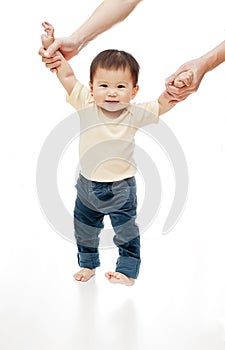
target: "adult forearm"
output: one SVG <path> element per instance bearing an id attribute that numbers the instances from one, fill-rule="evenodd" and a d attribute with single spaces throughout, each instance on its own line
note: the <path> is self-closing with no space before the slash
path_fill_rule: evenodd
<path id="1" fill-rule="evenodd" d="M 199 61 L 204 68 L 205 73 L 210 71 L 212 70 L 225 61 L 225 41 L 223 41 L 223 42 L 213 49 L 204 55 L 199 58 Z"/>
<path id="2" fill-rule="evenodd" d="M 102 33 L 117 23 L 118 23 L 125 19 L 132 11 L 141 0 L 105 0 L 98 7 L 87 21 L 71 35 L 71 39 L 74 39 L 75 42 L 79 42 L 80 46 L 79 50 L 88 44 L 88 42 L 92 40 L 101 33 Z"/>

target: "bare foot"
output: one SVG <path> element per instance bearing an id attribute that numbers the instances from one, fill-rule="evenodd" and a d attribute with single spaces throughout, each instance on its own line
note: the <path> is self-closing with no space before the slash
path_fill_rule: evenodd
<path id="1" fill-rule="evenodd" d="M 132 286 L 135 282 L 135 280 L 134 279 L 127 276 L 119 272 L 107 272 L 106 274 L 105 272 L 105 276 L 109 281 L 110 282 L 116 284 L 116 283 L 123 284 L 127 286 Z"/>
<path id="2" fill-rule="evenodd" d="M 76 281 L 85 282 L 87 282 L 91 277 L 95 275 L 95 269 L 84 268 L 82 269 L 76 273 L 73 275 L 75 276 L 73 276 Z"/>

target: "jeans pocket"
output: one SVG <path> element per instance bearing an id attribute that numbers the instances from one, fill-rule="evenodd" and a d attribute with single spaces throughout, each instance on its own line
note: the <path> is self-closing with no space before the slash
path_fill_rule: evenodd
<path id="1" fill-rule="evenodd" d="M 92 189 L 95 196 L 96 197 L 101 201 L 106 202 L 111 200 L 114 196 L 111 187 L 105 184 L 94 184 L 93 188 Z"/>

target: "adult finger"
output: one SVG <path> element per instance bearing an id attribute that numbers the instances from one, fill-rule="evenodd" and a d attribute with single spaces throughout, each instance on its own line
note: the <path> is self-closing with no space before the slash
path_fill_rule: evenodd
<path id="1" fill-rule="evenodd" d="M 49 63 L 45 63 L 45 66 L 50 69 L 50 70 L 55 69 L 59 67 L 60 67 L 61 63 L 60 59 L 59 61 L 57 61 Z"/>
<path id="2" fill-rule="evenodd" d="M 176 79 L 176 74 L 175 73 L 173 74 L 167 78 L 166 77 L 165 84 L 166 86 L 169 85 L 173 84 L 175 77 Z"/>
<path id="3" fill-rule="evenodd" d="M 47 64 L 51 63 L 54 63 L 59 61 L 59 62 L 61 61 L 61 57 L 58 55 L 55 56 L 50 58 L 48 58 L 42 57 L 42 62 L 45 63 L 49 63 Z"/>
<path id="4" fill-rule="evenodd" d="M 188 96 L 184 96 L 186 97 L 181 97 L 183 98 L 179 97 L 174 99 L 172 99 L 168 102 L 171 104 L 176 104 L 180 102 L 185 100 Z"/>
<path id="5" fill-rule="evenodd" d="M 192 95 L 192 91 L 188 90 L 186 92 L 186 90 L 184 91 L 178 95 L 172 95 L 172 99 L 179 101 L 179 102 L 185 100 L 191 93 Z"/>
<path id="6" fill-rule="evenodd" d="M 47 57 L 46 56 L 46 48 L 45 50 L 43 46 L 39 49 L 38 53 L 42 58 L 42 60 L 44 63 L 49 61 L 46 60 L 51 60 L 51 61 L 55 60 L 59 60 L 60 58 L 60 56 L 56 54 L 50 57 L 51 56 Z"/>
<path id="7" fill-rule="evenodd" d="M 166 83 L 166 88 L 167 92 L 173 96 L 179 96 L 182 92 L 182 88 L 176 87 L 173 85 L 169 83 L 167 85 Z"/>
<path id="8" fill-rule="evenodd" d="M 45 50 L 44 57 L 50 58 L 48 57 L 53 57 L 58 49 L 60 49 L 62 43 L 60 37 L 59 39 L 55 39 L 55 41 L 50 45 L 46 51 Z"/>
<path id="9" fill-rule="evenodd" d="M 44 46 L 40 47 L 39 51 L 38 52 L 39 55 L 43 57 L 44 55 L 45 49 L 42 47 Z"/>

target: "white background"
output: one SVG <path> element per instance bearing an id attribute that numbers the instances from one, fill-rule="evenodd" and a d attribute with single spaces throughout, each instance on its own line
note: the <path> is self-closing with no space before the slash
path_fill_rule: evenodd
<path id="1" fill-rule="evenodd" d="M 224 350 L 225 324 L 224 240 L 225 150 L 224 64 L 207 74 L 202 82 L 198 92 L 176 107 L 163 118 L 178 139 L 184 151 L 189 169 L 190 189 L 185 211 L 175 228 L 166 236 L 161 236 L 161 230 L 172 201 L 174 188 L 172 171 L 164 154 L 155 150 L 151 156 L 157 162 L 163 187 L 163 198 L 158 217 L 142 238 L 142 269 L 136 285 L 131 288 L 111 285 L 104 277 L 104 272 L 113 268 L 117 254 L 116 250 L 101 250 L 102 264 L 96 276 L 87 284 L 74 283 L 72 276 L 77 268 L 75 246 L 60 237 L 46 222 L 38 203 L 35 181 L 37 160 L 42 144 L 52 129 L 62 120 L 74 111 L 65 101 L 65 94 L 56 77 L 46 69 L 37 53 L 40 46 L 41 22 L 46 19 L 56 27 L 55 36 L 69 35 L 87 18 L 101 1 L 91 0 L 56 2 L 40 0 L 36 2 L 21 1 L 5 2 L 1 14 L 1 180 L 0 185 L 1 213 L 0 274 L 0 349 L 5 350 L 111 349 L 198 350 Z M 100 51 L 107 48 L 118 48 L 131 52 L 141 64 L 140 89 L 136 102 L 154 99 L 163 91 L 165 78 L 174 72 L 181 64 L 206 52 L 225 39 L 224 2 L 220 0 L 211 2 L 195 1 L 156 1 L 144 0 L 127 20 L 101 35 L 70 62 L 82 83 L 88 84 L 88 71 L 91 60 Z M 72 211 L 74 198 L 74 171 L 77 164 L 72 164 L 66 154 L 59 170 L 59 189 L 66 207 Z M 138 144 L 147 150 L 150 141 L 137 136 Z"/>

